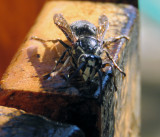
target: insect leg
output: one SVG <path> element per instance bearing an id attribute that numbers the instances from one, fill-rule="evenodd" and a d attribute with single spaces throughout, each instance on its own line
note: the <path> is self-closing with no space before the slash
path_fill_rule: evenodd
<path id="1" fill-rule="evenodd" d="M 37 40 L 43 43 L 48 42 L 57 43 L 55 42 L 59 42 L 63 45 L 62 46 L 66 48 L 66 49 L 63 53 L 61 57 L 59 59 L 57 63 L 53 69 L 52 69 L 51 73 L 48 74 L 43 77 L 46 79 L 50 78 L 48 77 L 54 77 L 52 75 L 53 73 L 56 69 L 59 63 L 61 63 L 61 61 L 62 61 L 64 57 L 67 52 L 69 53 L 69 56 L 71 56 L 70 52 L 68 51 L 72 48 L 69 46 L 61 40 L 60 39 L 50 40 L 44 40 L 35 36 L 32 36 L 31 39 L 33 40 Z M 61 71 L 62 69 L 63 68 L 64 68 L 65 65 L 66 67 L 66 63 L 64 63 L 61 69 L 58 71 L 57 72 L 57 73 Z M 69 60 L 68 60 L 64 61 L 66 62 L 67 61 L 68 64 Z"/>
<path id="2" fill-rule="evenodd" d="M 102 99 L 103 101 L 102 96 L 103 98 L 102 85 L 102 72 L 98 69 L 95 70 L 99 73 L 98 74 L 99 80 L 100 92 L 95 92 L 94 97 L 98 97 L 98 102 L 100 106 L 103 102 Z"/>
<path id="3" fill-rule="evenodd" d="M 61 57 L 59 59 L 57 63 L 50 73 L 44 76 L 44 79 L 49 79 L 47 78 L 52 77 L 54 77 L 50 75 L 54 74 L 55 76 L 55 73 L 54 73 L 59 63 L 62 63 L 60 62 L 64 59 L 64 55 L 65 56 L 67 52 L 69 52 L 70 49 L 66 49 L 63 53 Z M 68 58 L 72 57 L 70 55 L 66 60 L 63 65 L 60 69 L 60 70 L 57 71 L 56 74 L 58 73 L 68 64 L 69 60 Z"/>
<path id="4" fill-rule="evenodd" d="M 76 75 L 85 64 L 86 66 L 86 62 L 82 62 L 77 69 L 71 76 L 70 78 L 69 76 L 69 80 L 68 78 L 67 83 L 75 76 L 76 76 Z"/>
<path id="5" fill-rule="evenodd" d="M 43 43 L 47 42 L 51 42 L 54 43 L 59 42 L 59 39 L 51 40 L 45 40 L 37 37 L 37 36 L 33 36 L 29 39 L 34 40 L 36 40 L 42 42 Z"/>
<path id="6" fill-rule="evenodd" d="M 71 49 L 71 47 L 69 46 L 61 40 L 60 39 L 50 40 L 46 40 L 39 38 L 35 36 L 33 36 L 32 35 L 31 40 L 36 40 L 42 42 L 42 43 L 49 42 L 55 43 L 60 42 L 62 45 L 63 46 L 68 49 Z"/>
<path id="7" fill-rule="evenodd" d="M 99 69 L 97 70 L 99 77 L 99 83 L 100 89 L 100 93 L 102 93 L 102 73 Z"/>
<path id="8" fill-rule="evenodd" d="M 125 76 L 126 76 L 125 71 L 124 73 L 121 69 L 113 59 L 109 53 L 106 49 L 103 49 L 103 50 L 111 61 L 112 61 L 115 67 Z"/>
<path id="9" fill-rule="evenodd" d="M 104 45 L 108 45 L 114 42 L 116 42 L 116 41 L 121 39 L 124 38 L 127 40 L 131 39 L 127 36 L 125 35 L 121 35 L 116 37 L 111 37 L 105 40 L 104 41 Z"/>
<path id="10" fill-rule="evenodd" d="M 116 92 L 117 90 L 117 85 L 116 80 L 115 71 L 112 65 L 110 64 L 112 63 L 104 63 L 103 65 L 102 63 L 102 68 L 104 68 L 107 64 L 111 67 L 114 80 L 114 85 Z"/>
<path id="11" fill-rule="evenodd" d="M 51 72 L 54 72 L 56 69 L 59 63 L 61 63 L 61 62 L 63 59 L 65 55 L 69 50 L 70 49 L 66 49 L 63 53 L 61 57 L 59 59 L 57 63 Z"/>
<path id="12" fill-rule="evenodd" d="M 52 70 L 51 72 L 54 72 L 55 71 L 57 66 L 58 66 L 59 62 L 60 64 L 61 62 L 64 58 L 64 57 L 68 51 L 69 56 L 71 56 L 69 51 L 70 51 L 71 48 L 65 43 L 61 40 L 58 41 L 62 44 L 62 47 L 63 45 L 66 49 L 67 48 L 63 53 L 61 57 L 59 59 L 56 65 Z"/>
<path id="13" fill-rule="evenodd" d="M 52 72 L 44 76 L 45 79 L 50 80 L 51 79 L 60 72 L 64 69 L 69 62 L 71 56 L 70 56 L 68 57 L 67 57 L 66 61 L 64 63 L 61 68 L 57 71 L 56 72 L 52 71 L 50 71 Z"/>

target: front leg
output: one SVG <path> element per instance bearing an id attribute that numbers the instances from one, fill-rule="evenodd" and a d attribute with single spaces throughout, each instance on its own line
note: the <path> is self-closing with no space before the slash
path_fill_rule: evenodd
<path id="1" fill-rule="evenodd" d="M 69 57 L 71 56 L 68 57 L 61 68 L 55 73 L 53 72 L 55 72 L 57 67 L 59 64 L 60 63 L 61 63 L 64 58 L 64 56 L 65 56 L 68 51 L 69 53 L 69 49 L 66 49 L 63 53 L 61 57 L 59 59 L 55 66 L 52 70 L 51 72 L 46 75 L 44 75 L 44 79 L 49 79 L 47 78 L 51 79 L 54 75 L 55 77 L 55 74 L 59 73 L 68 63 L 69 61 Z"/>
<path id="2" fill-rule="evenodd" d="M 54 76 L 61 71 L 62 71 L 62 70 L 68 63 L 71 56 L 70 49 L 71 51 L 71 47 L 65 43 L 61 40 L 60 39 L 50 40 L 44 40 L 35 36 L 33 36 L 32 35 L 31 40 L 35 40 L 39 41 L 43 43 L 48 42 L 57 43 L 55 42 L 60 42 L 62 46 L 66 48 L 66 49 L 63 53 L 61 57 L 59 59 L 55 66 L 52 70 L 51 72 L 44 76 L 44 79 L 50 79 L 54 77 L 52 76 Z M 68 51 L 69 56 L 66 60 L 61 68 L 55 73 L 54 73 L 56 69 L 59 64 L 60 63 L 61 63 L 65 56 Z"/>
<path id="3" fill-rule="evenodd" d="M 62 46 L 68 49 L 70 49 L 72 48 L 61 40 L 60 39 L 50 40 L 45 40 L 35 36 L 33 36 L 29 39 L 34 40 L 36 40 L 42 42 L 43 43 L 48 42 L 57 43 L 58 42 L 62 44 Z"/>
<path id="4" fill-rule="evenodd" d="M 81 69 L 88 63 L 86 62 L 82 62 L 76 70 L 71 76 L 71 78 L 70 76 L 68 80 L 67 81 L 67 85 L 71 79 L 77 75 L 77 74 L 80 70 Z"/>
<path id="5" fill-rule="evenodd" d="M 107 62 L 107 63 L 102 64 L 102 68 L 103 68 L 107 65 L 109 65 L 111 68 L 113 76 L 114 83 L 115 91 L 117 91 L 117 85 L 116 80 L 115 71 L 112 65 L 112 64 Z"/>
<path id="6" fill-rule="evenodd" d="M 116 37 L 111 37 L 103 41 L 104 45 L 108 45 L 114 42 L 116 42 L 116 41 L 121 39 L 124 38 L 127 40 L 131 39 L 127 36 L 125 35 L 121 35 Z"/>
<path id="7" fill-rule="evenodd" d="M 100 92 L 102 95 L 102 87 L 103 89 L 102 84 L 102 72 L 101 71 L 97 69 L 98 74 L 99 76 L 99 80 Z"/>
<path id="8" fill-rule="evenodd" d="M 43 43 L 48 42 L 56 43 L 59 42 L 60 39 L 50 40 L 45 40 L 40 38 L 36 36 L 33 36 L 29 39 L 31 40 L 35 40 L 39 41 Z"/>
<path id="9" fill-rule="evenodd" d="M 61 68 L 57 71 L 56 72 L 52 71 L 43 77 L 46 78 L 44 79 L 50 80 L 60 72 L 64 69 L 69 62 L 69 61 L 71 57 L 70 55 L 69 58 L 68 56 Z"/>

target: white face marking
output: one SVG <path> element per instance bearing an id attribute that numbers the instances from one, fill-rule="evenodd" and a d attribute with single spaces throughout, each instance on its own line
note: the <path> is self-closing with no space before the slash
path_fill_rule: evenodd
<path id="1" fill-rule="evenodd" d="M 89 66 L 95 66 L 95 61 L 93 61 L 89 60 L 88 62 Z"/>
<path id="2" fill-rule="evenodd" d="M 75 50 L 73 50 L 72 53 L 75 54 Z"/>
<path id="3" fill-rule="evenodd" d="M 91 75 L 90 73 L 90 77 L 92 80 L 95 75 L 95 69 L 93 69 Z"/>
<path id="4" fill-rule="evenodd" d="M 86 82 L 87 80 L 90 75 L 90 69 L 91 68 L 87 67 L 84 72 L 83 77 Z"/>
<path id="5" fill-rule="evenodd" d="M 91 68 L 87 67 L 84 72 L 85 75 L 88 76 L 90 75 L 90 69 Z"/>
<path id="6" fill-rule="evenodd" d="M 84 75 L 83 73 L 83 77 L 86 82 L 88 78 L 85 74 Z"/>

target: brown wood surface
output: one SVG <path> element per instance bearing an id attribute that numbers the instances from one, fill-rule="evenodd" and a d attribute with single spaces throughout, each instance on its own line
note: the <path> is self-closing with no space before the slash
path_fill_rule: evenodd
<path id="1" fill-rule="evenodd" d="M 108 3 L 79 2 L 59 1 L 51 1 L 46 3 L 36 23 L 31 30 L 21 47 L 18 51 L 4 75 L 1 82 L 0 105 L 15 107 L 25 110 L 25 111 L 43 115 L 58 121 L 78 125 L 85 132 L 86 136 L 98 137 L 99 136 L 104 137 L 109 136 L 122 137 L 133 136 L 137 137 L 139 132 L 139 99 L 139 83 L 138 52 L 138 21 L 137 12 L 135 8 L 129 5 L 120 5 Z M 58 43 L 54 44 L 48 43 L 45 45 L 38 41 L 30 40 L 31 36 L 37 36 L 44 39 L 53 39 L 60 38 L 69 44 L 64 35 L 53 23 L 53 15 L 56 13 L 62 13 L 69 23 L 78 20 L 88 20 L 97 26 L 98 22 L 98 17 L 102 14 L 106 14 L 109 19 L 110 27 L 105 38 L 122 35 L 127 35 L 131 38 L 129 42 L 123 39 L 109 46 L 111 55 L 120 66 L 126 72 L 127 76 L 123 77 L 116 69 L 116 78 L 118 87 L 118 91 L 116 93 L 113 84 L 113 79 L 109 72 L 111 68 L 107 67 L 102 71 L 106 71 L 106 76 L 103 76 L 103 81 L 105 84 L 104 93 L 100 93 L 97 97 L 92 96 L 99 92 L 99 89 L 95 86 L 91 86 L 91 93 L 83 81 L 79 81 L 77 77 L 72 80 L 69 86 L 65 86 L 65 79 L 60 74 L 56 75 L 54 79 L 50 81 L 43 80 L 43 75 L 51 71 L 54 65 L 56 60 L 60 57 L 64 50 L 64 48 Z M 63 73 L 68 75 L 67 67 Z M 103 99 L 99 105 L 99 97 Z"/>

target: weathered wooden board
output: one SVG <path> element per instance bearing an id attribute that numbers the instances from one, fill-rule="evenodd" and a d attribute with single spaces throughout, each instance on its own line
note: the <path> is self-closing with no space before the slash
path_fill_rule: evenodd
<path id="1" fill-rule="evenodd" d="M 1 82 L 0 105 L 9 106 L 25 110 L 25 111 L 43 115 L 58 121 L 78 125 L 85 132 L 86 136 L 99 137 L 113 136 L 120 137 L 134 136 L 136 137 L 139 131 L 139 92 L 140 94 L 139 86 L 138 37 L 138 15 L 137 11 L 133 6 L 127 5 L 122 5 L 106 3 L 83 2 L 55 1 L 57 2 L 51 1 L 46 3 L 36 23 L 33 27 L 5 73 Z M 106 14 L 109 19 L 110 27 L 105 37 L 106 38 L 122 35 L 126 35 L 130 37 L 130 41 L 128 42 L 124 39 L 110 45 L 109 46 L 110 52 L 113 58 L 126 73 L 127 77 L 123 77 L 116 69 L 116 76 L 118 91 L 115 91 L 111 68 L 106 66 L 104 70 L 105 74 L 103 77 L 103 93 L 99 93 L 99 87 L 95 84 L 87 85 L 77 76 L 71 81 L 69 85 L 65 85 L 66 81 L 63 76 L 69 74 L 67 73 L 74 71 L 70 65 L 63 71 L 63 75 L 58 74 L 50 81 L 43 80 L 43 75 L 51 71 L 56 61 L 61 55 L 65 49 L 58 43 L 54 44 L 50 43 L 44 44 L 38 41 L 29 39 L 33 36 L 37 36 L 44 39 L 54 39 L 59 38 L 69 44 L 64 35 L 53 23 L 53 15 L 56 13 L 62 13 L 68 22 L 71 23 L 77 20 L 87 20 L 98 26 L 98 17 L 102 14 Z"/>

